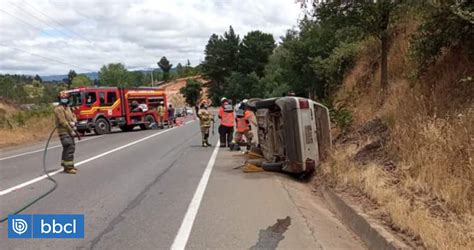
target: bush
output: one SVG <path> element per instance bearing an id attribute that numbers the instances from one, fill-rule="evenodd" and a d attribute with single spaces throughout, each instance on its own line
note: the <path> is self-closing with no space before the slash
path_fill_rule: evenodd
<path id="1" fill-rule="evenodd" d="M 353 119 L 352 113 L 347 108 L 345 104 L 338 103 L 334 104 L 333 102 L 329 101 L 323 101 L 323 103 L 321 103 L 327 107 L 328 107 L 330 115 L 331 122 L 334 124 L 343 131 L 345 131 L 352 125 Z"/>
<path id="2" fill-rule="evenodd" d="M 461 44 L 468 47 L 467 51 L 474 51 L 474 17 L 465 13 L 472 13 L 472 7 L 468 7 L 467 3 L 461 3 L 453 4 L 448 1 L 437 7 L 432 6 L 428 7 L 424 18 L 425 22 L 420 26 L 417 32 L 413 35 L 411 39 L 410 58 L 417 66 L 414 73 L 415 77 L 423 73 L 429 65 L 435 62 L 442 53 L 443 50 Z"/>
<path id="3" fill-rule="evenodd" d="M 34 121 L 39 118 L 49 117 L 53 115 L 53 107 L 49 105 L 40 105 L 38 106 L 33 106 L 31 109 L 21 110 L 9 115 L 8 115 L 4 109 L 0 109 L 0 128 L 7 129 L 11 129 L 19 127 L 23 127 Z"/>

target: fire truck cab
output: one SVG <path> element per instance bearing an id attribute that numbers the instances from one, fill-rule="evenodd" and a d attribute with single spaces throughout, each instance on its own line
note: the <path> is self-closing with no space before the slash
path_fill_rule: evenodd
<path id="1" fill-rule="evenodd" d="M 93 131 L 99 135 L 109 133 L 113 127 L 118 127 L 123 131 L 129 131 L 134 129 L 137 125 L 142 129 L 148 129 L 159 121 L 157 115 L 157 108 L 162 102 L 165 109 L 163 121 L 167 121 L 167 99 L 164 90 L 156 88 L 130 88 L 108 87 L 82 87 L 66 91 L 70 94 L 70 105 L 77 118 L 77 128 L 80 133 L 84 133 Z"/>

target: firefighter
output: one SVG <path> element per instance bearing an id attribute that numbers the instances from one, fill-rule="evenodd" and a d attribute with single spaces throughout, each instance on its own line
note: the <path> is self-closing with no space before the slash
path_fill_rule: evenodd
<path id="1" fill-rule="evenodd" d="M 173 106 L 171 105 L 173 104 L 169 104 L 168 111 L 168 128 L 173 127 L 175 120 L 175 110 Z"/>
<path id="2" fill-rule="evenodd" d="M 236 131 L 234 139 L 232 142 L 231 146 L 231 150 L 240 150 L 240 149 L 239 145 L 242 141 L 244 135 L 247 142 L 247 149 L 249 149 L 252 141 L 253 136 L 250 123 L 252 114 L 249 108 L 246 104 L 246 103 L 245 99 L 240 105 L 239 109 L 236 112 Z"/>
<path id="3" fill-rule="evenodd" d="M 61 162 L 61 166 L 63 166 L 65 173 L 71 174 L 75 174 L 77 170 L 74 165 L 74 160 L 75 144 L 74 137 L 76 136 L 75 127 L 76 121 L 77 121 L 75 116 L 72 112 L 68 105 L 69 103 L 69 93 L 62 91 L 59 95 L 59 104 L 54 110 L 55 118 L 55 122 L 58 134 L 63 148 Z"/>
<path id="4" fill-rule="evenodd" d="M 200 121 L 200 125 L 202 136 L 202 146 L 204 147 L 213 146 L 208 142 L 209 136 L 209 131 L 211 126 L 211 122 L 215 123 L 214 122 L 214 120 L 210 113 L 207 109 L 207 106 L 204 102 L 200 107 L 199 112 L 197 115 Z"/>
<path id="5" fill-rule="evenodd" d="M 161 101 L 157 109 L 158 119 L 158 125 L 160 128 L 164 128 L 164 116 L 165 112 L 164 103 L 165 102 Z"/>
<path id="6" fill-rule="evenodd" d="M 219 131 L 221 148 L 222 147 L 230 147 L 231 145 L 234 129 L 234 111 L 232 106 L 229 101 L 224 96 L 221 100 L 221 106 L 219 110 L 218 116 L 220 120 L 220 125 L 218 131 Z"/>

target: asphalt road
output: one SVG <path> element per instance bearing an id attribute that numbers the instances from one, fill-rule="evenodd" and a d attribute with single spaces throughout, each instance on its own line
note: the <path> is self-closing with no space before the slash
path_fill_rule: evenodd
<path id="1" fill-rule="evenodd" d="M 77 144 L 76 156 L 79 172 L 76 176 L 59 173 L 53 175 L 59 185 L 54 192 L 21 213 L 28 214 L 85 214 L 85 239 L 7 239 L 7 223 L 0 224 L 0 249 L 167 249 L 171 248 L 204 249 L 361 249 L 363 245 L 325 207 L 322 200 L 315 196 L 303 198 L 295 194 L 306 190 L 288 188 L 288 182 L 296 182 L 287 177 L 273 173 L 260 173 L 246 174 L 234 169 L 243 160 L 225 149 L 201 147 L 198 123 L 192 121 L 182 126 L 166 130 L 152 130 L 123 133 L 117 132 L 102 136 L 88 136 Z M 53 186 L 48 180 L 37 178 L 42 176 L 42 143 L 24 147 L 0 151 L 0 218 L 5 216 L 33 199 Z M 47 165 L 51 171 L 58 169 L 61 150 L 56 139 L 48 150 Z M 214 146 L 217 142 L 217 135 L 210 140 Z M 312 213 L 309 217 L 304 209 L 310 209 Z"/>

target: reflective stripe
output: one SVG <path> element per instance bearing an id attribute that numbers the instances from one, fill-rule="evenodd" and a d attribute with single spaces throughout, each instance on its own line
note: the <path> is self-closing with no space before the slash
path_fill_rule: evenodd
<path id="1" fill-rule="evenodd" d="M 64 166 L 74 166 L 74 161 L 70 161 L 64 160 L 63 162 Z"/>

